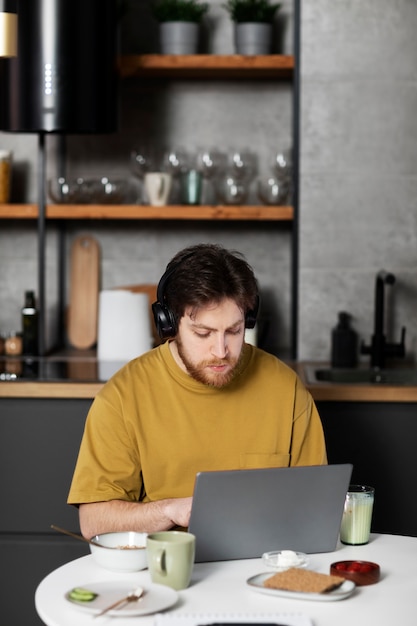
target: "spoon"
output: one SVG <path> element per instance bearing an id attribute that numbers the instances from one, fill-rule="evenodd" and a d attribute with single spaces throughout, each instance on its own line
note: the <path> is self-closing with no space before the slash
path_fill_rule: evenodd
<path id="1" fill-rule="evenodd" d="M 59 532 L 67 535 L 79 540 L 97 547 L 113 550 L 117 550 L 121 547 L 113 546 L 109 546 L 101 545 L 95 541 L 86 538 L 81 535 L 74 533 L 71 531 L 62 528 L 52 524 L 51 528 Z M 132 548 L 139 549 L 145 549 L 147 546 L 132 546 Z"/>
<path id="2" fill-rule="evenodd" d="M 98 617 L 106 613 L 111 610 L 117 608 L 121 608 L 125 604 L 130 602 L 134 602 L 140 600 L 143 596 L 145 592 L 143 588 L 139 587 L 136 590 L 129 592 L 129 594 L 123 598 L 106 607 L 100 612 L 93 617 Z"/>
<path id="3" fill-rule="evenodd" d="M 64 529 L 52 524 L 51 528 L 59 532 L 70 536 L 74 538 L 89 544 L 96 546 L 100 545 L 91 540 L 87 539 L 81 535 L 72 532 L 68 530 Z"/>

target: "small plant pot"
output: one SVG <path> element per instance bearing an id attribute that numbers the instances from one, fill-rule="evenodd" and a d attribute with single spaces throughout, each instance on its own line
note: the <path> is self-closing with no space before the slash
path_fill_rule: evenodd
<path id="1" fill-rule="evenodd" d="M 178 22 L 162 22 L 160 25 L 160 45 L 162 54 L 177 54 L 181 55 L 194 54 L 198 53 L 199 33 L 199 24 L 192 22 Z"/>
<path id="2" fill-rule="evenodd" d="M 237 54 L 246 55 L 261 55 L 270 54 L 272 43 L 272 24 L 268 23 L 235 23 L 235 48 Z"/>

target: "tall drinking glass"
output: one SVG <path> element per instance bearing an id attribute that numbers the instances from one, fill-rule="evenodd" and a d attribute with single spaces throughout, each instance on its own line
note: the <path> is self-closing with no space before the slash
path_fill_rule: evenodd
<path id="1" fill-rule="evenodd" d="M 340 532 L 340 539 L 342 543 L 350 545 L 363 545 L 369 542 L 374 499 L 374 488 L 369 486 L 357 485 L 350 485 L 346 497 Z"/>

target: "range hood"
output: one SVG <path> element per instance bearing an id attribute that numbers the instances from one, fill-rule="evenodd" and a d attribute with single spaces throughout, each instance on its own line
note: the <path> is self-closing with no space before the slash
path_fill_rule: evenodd
<path id="1" fill-rule="evenodd" d="M 17 4 L 18 16 L 18 49 L 16 58 L 2 59 L 0 69 L 0 130 L 16 132 L 107 133 L 117 131 L 118 113 L 117 63 L 117 0 L 19 0 Z"/>

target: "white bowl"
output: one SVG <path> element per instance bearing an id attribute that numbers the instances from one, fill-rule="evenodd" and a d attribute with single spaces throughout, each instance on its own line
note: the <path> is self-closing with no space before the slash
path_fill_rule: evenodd
<path id="1" fill-rule="evenodd" d="M 141 570 L 147 568 L 146 541 L 147 533 L 142 533 L 130 531 L 120 532 L 106 533 L 92 537 L 91 539 L 96 545 L 90 544 L 90 550 L 94 560 L 100 566 L 107 569 L 119 572 L 132 572 Z"/>

